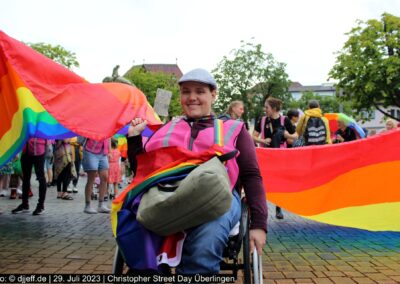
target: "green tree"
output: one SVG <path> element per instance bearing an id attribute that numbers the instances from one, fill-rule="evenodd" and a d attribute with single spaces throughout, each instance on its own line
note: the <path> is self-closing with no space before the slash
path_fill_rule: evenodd
<path id="1" fill-rule="evenodd" d="M 263 52 L 261 44 L 245 43 L 241 41 L 241 48 L 232 50 L 230 58 L 225 55 L 212 72 L 218 84 L 218 98 L 214 106 L 214 110 L 218 113 L 223 113 L 231 101 L 236 100 L 243 100 L 246 110 L 243 117 L 245 121 L 250 118 L 260 117 L 264 110 L 264 102 L 270 95 L 281 99 L 285 101 L 291 100 L 291 94 L 287 91 L 290 84 L 288 77 L 285 71 L 286 64 L 274 61 L 272 54 Z"/>
<path id="2" fill-rule="evenodd" d="M 169 113 L 170 117 L 181 115 L 182 111 L 181 110 L 180 104 L 179 89 L 178 85 L 177 80 L 173 75 L 160 72 L 147 72 L 142 68 L 134 68 L 127 74 L 123 76 L 133 83 L 146 95 L 148 102 L 153 106 L 158 88 L 159 88 L 168 90 L 172 92 L 172 96 L 171 101 L 169 108 Z"/>
<path id="3" fill-rule="evenodd" d="M 338 92 L 344 101 L 350 99 L 354 101 L 354 106 L 357 111 L 370 110 L 374 107 L 389 117 L 399 120 L 399 118 L 393 116 L 384 109 L 385 107 L 392 106 L 400 107 L 400 18 L 387 13 L 382 15 L 381 21 L 373 19 L 366 22 L 358 21 L 358 25 L 348 33 L 349 37 L 342 50 L 338 52 L 336 63 L 329 73 L 331 78 L 338 80 L 337 87 Z"/>
<path id="4" fill-rule="evenodd" d="M 324 113 L 335 113 L 342 112 L 350 116 L 354 116 L 352 106 L 352 102 L 347 101 L 345 102 L 340 101 L 336 96 L 324 96 L 316 94 L 311 91 L 307 91 L 302 93 L 302 95 L 298 101 L 292 101 L 288 104 L 286 108 L 287 110 L 292 108 L 297 109 L 305 110 L 308 108 L 308 104 L 310 100 L 317 100 L 319 103 L 321 108 Z"/>
<path id="5" fill-rule="evenodd" d="M 67 50 L 61 46 L 59 45 L 53 46 L 49 44 L 43 43 L 27 43 L 27 45 L 42 54 L 56 62 L 70 69 L 73 67 L 79 67 L 79 62 L 77 61 L 76 54 L 73 52 Z"/>

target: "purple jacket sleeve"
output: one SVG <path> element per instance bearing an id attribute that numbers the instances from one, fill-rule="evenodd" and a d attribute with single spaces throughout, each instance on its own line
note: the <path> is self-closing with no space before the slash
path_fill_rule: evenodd
<path id="1" fill-rule="evenodd" d="M 250 228 L 253 229 L 259 228 L 267 231 L 267 206 L 266 197 L 259 169 L 254 143 L 250 135 L 244 127 L 243 127 L 237 139 L 236 148 L 241 152 L 237 158 L 237 162 L 239 167 L 239 177 L 242 185 L 243 185 L 247 200 L 250 208 L 251 220 Z"/>

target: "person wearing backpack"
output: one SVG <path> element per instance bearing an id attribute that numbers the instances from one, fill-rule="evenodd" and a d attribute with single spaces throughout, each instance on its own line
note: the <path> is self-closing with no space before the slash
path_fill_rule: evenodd
<path id="1" fill-rule="evenodd" d="M 301 117 L 297 125 L 296 130 L 297 134 L 304 139 L 304 146 L 318 145 L 331 144 L 330 132 L 329 123 L 327 119 L 323 116 L 322 111 L 317 100 L 310 100 L 308 106 L 308 110 L 305 111 L 305 115 Z"/>
<path id="2" fill-rule="evenodd" d="M 297 135 L 294 129 L 290 120 L 287 116 L 283 116 L 279 113 L 282 107 L 282 101 L 273 97 L 269 97 L 265 102 L 266 116 L 263 116 L 256 124 L 252 135 L 254 142 L 259 144 L 260 147 L 275 148 L 287 148 L 287 139 L 291 139 L 293 140 L 297 138 Z M 276 219 L 283 219 L 284 217 L 281 208 L 278 206 L 276 206 Z"/>

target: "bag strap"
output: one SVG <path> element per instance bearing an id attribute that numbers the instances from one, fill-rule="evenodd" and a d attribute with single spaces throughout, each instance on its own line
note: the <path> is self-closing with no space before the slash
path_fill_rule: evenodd
<path id="1" fill-rule="evenodd" d="M 226 153 L 222 155 L 217 156 L 218 159 L 222 162 L 228 161 L 229 160 L 235 158 L 238 152 L 238 150 L 233 150 L 233 151 Z"/>
<path id="2" fill-rule="evenodd" d="M 265 139 L 265 130 L 266 120 L 266 116 L 263 116 L 261 119 L 261 135 L 262 139 Z"/>
<path id="3" fill-rule="evenodd" d="M 284 126 L 285 122 L 285 119 L 286 117 L 282 115 L 280 117 L 280 122 L 281 126 L 285 127 L 285 124 Z"/>

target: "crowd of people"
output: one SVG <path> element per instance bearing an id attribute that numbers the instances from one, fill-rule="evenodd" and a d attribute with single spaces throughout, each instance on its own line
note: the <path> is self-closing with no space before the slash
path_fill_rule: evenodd
<path id="1" fill-rule="evenodd" d="M 142 152 L 157 151 L 164 147 L 173 146 L 180 146 L 195 152 L 200 152 L 209 149 L 214 145 L 217 133 L 222 128 L 224 134 L 222 146 L 223 151 L 238 153 L 226 163 L 232 196 L 232 202 L 228 211 L 218 218 L 188 230 L 182 254 L 182 260 L 176 271 L 183 274 L 206 273 L 215 273 L 219 271 L 219 266 L 229 233 L 240 220 L 240 196 L 245 194 L 250 210 L 250 246 L 260 253 L 266 241 L 267 221 L 267 206 L 264 189 L 256 156 L 256 147 L 285 148 L 309 146 L 348 142 L 358 139 L 356 133 L 342 121 L 338 121 L 338 129 L 332 136 L 328 120 L 324 117 L 318 101 L 312 99 L 303 114 L 298 110 L 289 110 L 283 116 L 283 102 L 277 98 L 269 97 L 265 102 L 265 114 L 255 122 L 254 129 L 250 135 L 249 125 L 241 120 L 245 110 L 243 101 L 232 101 L 224 115 L 216 116 L 212 111 L 212 106 L 217 96 L 217 83 L 210 73 L 202 69 L 195 69 L 182 76 L 179 81 L 180 99 L 183 115 L 168 122 L 144 142 L 142 135 L 147 123 L 143 118 L 132 119 L 127 136 L 128 152 L 126 157 L 122 157 L 115 139 L 106 139 L 98 141 L 81 137 L 53 141 L 31 137 L 24 147 L 20 155 L 0 169 L 1 196 L 8 196 L 14 200 L 19 192 L 23 203 L 12 210 L 13 214 L 29 211 L 29 199 L 32 195 L 31 184 L 32 166 L 39 184 L 38 202 L 32 215 L 40 215 L 44 212 L 47 187 L 56 186 L 58 199 L 70 201 L 78 191 L 77 186 L 82 167 L 87 176 L 84 211 L 86 214 L 109 213 L 110 209 L 106 204 L 111 186 L 113 196 L 118 195 L 119 184 L 122 180 L 125 160 L 127 158 L 134 175 L 137 167 L 136 156 Z M 98 209 L 91 207 L 96 186 L 98 190 Z M 388 120 L 386 124 L 387 132 L 397 126 L 394 121 Z M 283 219 L 284 215 L 280 207 L 276 206 L 276 219 Z M 22 190 L 19 188 L 22 180 Z M 223 125 L 218 126 L 221 120 Z"/>
<path id="2" fill-rule="evenodd" d="M 98 213 L 109 213 L 110 209 L 106 206 L 105 201 L 116 196 L 126 180 L 125 173 L 125 165 L 121 159 L 121 155 L 116 139 L 105 139 L 102 143 L 80 137 L 67 138 L 69 139 L 55 140 L 36 138 L 30 138 L 22 150 L 15 158 L 0 169 L 0 197 L 12 199 L 21 199 L 21 204 L 11 211 L 12 214 L 25 213 L 30 212 L 29 200 L 33 195 L 31 184 L 32 167 L 39 185 L 38 196 L 38 201 L 32 215 L 42 215 L 45 211 L 45 202 L 47 190 L 53 186 L 57 192 L 57 199 L 70 201 L 74 199 L 74 194 L 78 193 L 77 187 L 80 176 L 88 176 L 85 188 L 85 203 L 84 212 L 89 214 Z M 90 207 L 91 200 L 96 198 L 99 202 L 99 206 L 96 210 Z M 96 178 L 100 180 L 99 184 L 94 183 Z M 92 190 L 98 191 L 99 198 Z"/>

